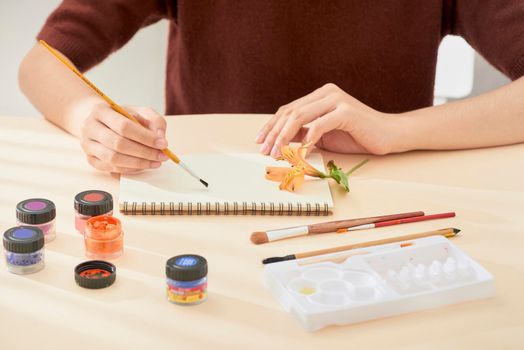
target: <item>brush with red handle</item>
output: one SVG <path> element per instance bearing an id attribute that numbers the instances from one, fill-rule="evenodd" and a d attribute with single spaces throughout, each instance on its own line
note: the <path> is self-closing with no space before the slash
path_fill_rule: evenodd
<path id="1" fill-rule="evenodd" d="M 336 232 L 339 233 L 345 233 L 351 231 L 373 228 L 389 226 L 407 223 L 417 222 L 438 219 L 455 217 L 455 212 L 447 212 L 445 213 L 435 214 L 405 218 L 393 220 L 377 222 L 373 223 L 366 224 L 345 228 L 338 229 Z"/>
<path id="2" fill-rule="evenodd" d="M 345 228 L 360 225 L 383 221 L 387 221 L 411 217 L 422 216 L 426 213 L 420 211 L 413 212 L 379 216 L 353 219 L 342 220 L 306 225 L 292 227 L 288 228 L 271 230 L 259 232 L 253 232 L 251 236 L 251 241 L 255 244 L 261 244 L 282 239 L 306 235 L 322 234 L 323 233 L 334 232 L 341 228 Z"/>

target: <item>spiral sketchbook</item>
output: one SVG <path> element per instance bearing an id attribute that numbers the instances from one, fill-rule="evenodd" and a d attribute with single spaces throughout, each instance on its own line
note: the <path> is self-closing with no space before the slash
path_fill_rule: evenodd
<path id="1" fill-rule="evenodd" d="M 123 214 L 142 215 L 152 214 L 163 215 L 217 215 L 221 214 L 248 215 L 330 215 L 333 207 L 333 203 L 328 181 L 306 176 L 303 186 L 295 192 L 281 191 L 277 182 L 273 182 L 265 179 L 265 166 L 287 166 L 287 162 L 274 160 L 268 156 L 250 153 L 240 153 L 238 154 L 198 154 L 184 156 L 182 160 L 193 170 L 209 183 L 209 188 L 205 187 L 173 162 L 165 162 L 160 168 L 133 175 L 122 175 L 120 182 L 119 208 Z M 307 160 L 319 170 L 324 170 L 324 165 L 320 153 L 313 153 Z"/>

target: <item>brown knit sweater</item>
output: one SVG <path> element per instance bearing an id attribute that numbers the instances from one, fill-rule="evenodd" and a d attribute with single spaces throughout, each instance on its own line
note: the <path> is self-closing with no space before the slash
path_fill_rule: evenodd
<path id="1" fill-rule="evenodd" d="M 328 82 L 334 83 L 367 105 L 384 112 L 402 112 L 432 105 L 437 50 L 441 39 L 448 34 L 461 35 L 493 65 L 511 78 L 516 79 L 524 74 L 524 0 L 405 0 L 383 1 L 343 0 L 316 1 L 292 0 L 65 0 L 50 16 L 38 37 L 47 41 L 68 57 L 83 71 L 92 67 L 125 44 L 139 29 L 162 19 L 170 20 L 166 81 L 166 114 L 219 113 L 272 113 L 280 106 L 304 95 Z"/>

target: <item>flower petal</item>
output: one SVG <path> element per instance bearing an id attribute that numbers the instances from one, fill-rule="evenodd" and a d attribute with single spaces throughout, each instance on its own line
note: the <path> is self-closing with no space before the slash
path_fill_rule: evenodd
<path id="1" fill-rule="evenodd" d="M 297 150 L 288 145 L 281 147 L 281 153 L 282 157 L 292 165 L 296 166 L 300 162 L 300 158 L 298 155 Z"/>
<path id="2" fill-rule="evenodd" d="M 310 164 L 306 162 L 304 162 L 303 167 L 304 165 L 305 173 L 306 175 L 314 177 L 319 177 L 323 178 L 324 177 L 322 173 Z"/>
<path id="3" fill-rule="evenodd" d="M 293 170 L 291 167 L 266 167 L 266 179 L 273 181 L 279 182 L 283 180 L 286 175 Z"/>
<path id="4" fill-rule="evenodd" d="M 292 192 L 299 188 L 303 183 L 304 182 L 304 178 L 305 172 L 303 167 L 295 167 L 285 176 L 281 183 L 279 187 L 282 190 L 286 190 Z"/>

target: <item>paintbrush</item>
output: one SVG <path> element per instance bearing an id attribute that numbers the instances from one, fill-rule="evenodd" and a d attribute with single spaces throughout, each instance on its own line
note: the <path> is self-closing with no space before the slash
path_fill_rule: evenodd
<path id="1" fill-rule="evenodd" d="M 44 46 L 50 53 L 75 74 L 87 85 L 108 103 L 113 110 L 130 120 L 136 124 L 142 126 L 142 125 L 136 118 L 123 108 L 116 103 L 106 95 L 81 73 L 81 72 L 54 49 L 43 40 L 39 40 L 40 44 Z M 162 152 L 167 155 L 170 159 L 181 167 L 188 173 L 195 178 L 206 187 L 208 187 L 208 183 L 202 179 L 184 163 L 171 151 L 167 148 L 163 148 Z"/>
<path id="2" fill-rule="evenodd" d="M 407 218 L 387 221 L 383 221 L 367 224 L 345 228 L 339 229 L 335 232 L 340 233 L 344 233 L 352 231 L 360 230 L 364 229 L 384 227 L 389 226 L 401 224 L 425 221 L 438 219 L 455 217 L 457 215 L 453 212 L 449 212 L 445 213 L 435 214 Z"/>
<path id="3" fill-rule="evenodd" d="M 398 248 L 402 248 L 415 245 L 413 242 L 406 242 L 398 245 L 390 246 L 383 247 L 382 249 L 377 249 L 366 251 L 357 251 L 355 252 L 351 251 L 341 254 L 334 256 L 324 257 L 320 257 L 297 262 L 298 266 L 304 266 L 318 263 L 327 262 L 331 262 L 336 264 L 340 264 L 345 262 L 349 258 L 360 255 L 366 255 L 372 253 L 380 252 L 394 249 Z"/>
<path id="4" fill-rule="evenodd" d="M 286 238 L 307 235 L 319 234 L 337 231 L 339 229 L 373 223 L 377 222 L 394 220 L 419 216 L 423 216 L 425 212 L 419 211 L 413 212 L 379 216 L 342 220 L 328 222 L 288 228 L 273 230 L 262 232 L 253 232 L 251 235 L 251 241 L 255 244 L 261 244 Z"/>
<path id="5" fill-rule="evenodd" d="M 327 254 L 361 248 L 404 241 L 433 236 L 440 235 L 448 238 L 456 236 L 461 230 L 454 228 L 447 228 L 438 230 L 412 234 L 377 240 L 336 247 L 313 251 L 288 255 L 281 257 L 273 257 L 267 258 L 262 261 L 263 264 L 267 264 L 291 260 L 299 259 Z"/>

